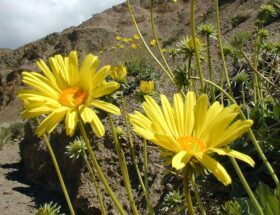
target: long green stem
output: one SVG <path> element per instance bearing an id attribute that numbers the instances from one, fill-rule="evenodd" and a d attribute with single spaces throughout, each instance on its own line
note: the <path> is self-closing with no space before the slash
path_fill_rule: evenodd
<path id="1" fill-rule="evenodd" d="M 144 45 L 153 58 L 159 65 L 167 75 L 169 77 L 173 84 L 175 84 L 175 80 L 174 79 L 171 75 L 171 73 L 170 75 L 167 69 L 166 71 L 166 69 L 157 58 L 151 50 L 147 44 L 141 33 L 140 29 L 139 28 L 133 12 L 130 2 L 130 0 L 126 0 L 127 5 L 132 19 L 134 25 L 141 39 L 144 44 Z"/>
<path id="2" fill-rule="evenodd" d="M 120 165 L 123 179 L 124 183 L 128 196 L 130 204 L 131 207 L 134 215 L 138 215 L 139 214 L 137 210 L 137 208 L 135 204 L 131 186 L 130 182 L 129 175 L 128 171 L 124 154 L 122 150 L 118 139 L 116 134 L 115 127 L 114 127 L 111 115 L 108 113 L 109 122 L 114 140 L 115 145 L 117 153 L 119 160 Z"/>
<path id="3" fill-rule="evenodd" d="M 216 22 L 217 30 L 218 42 L 221 56 L 222 64 L 223 74 L 225 75 L 228 87 L 231 88 L 230 81 L 227 69 L 225 58 L 224 52 L 223 50 L 222 39 L 220 27 L 220 23 L 219 6 L 219 0 L 214 0 L 215 7 L 216 13 Z M 231 90 L 230 91 L 231 93 Z"/>
<path id="4" fill-rule="evenodd" d="M 190 19 L 191 29 L 193 45 L 195 53 L 196 59 L 196 64 L 199 77 L 201 85 L 201 88 L 204 93 L 205 90 L 204 81 L 202 72 L 200 62 L 200 58 L 199 53 L 197 47 L 196 41 L 195 24 L 195 0 L 191 0 L 190 15 Z"/>
<path id="5" fill-rule="evenodd" d="M 133 161 L 137 174 L 139 182 L 145 196 L 146 202 L 147 206 L 148 205 L 150 213 L 152 215 L 154 214 L 154 211 L 150 201 L 149 194 L 147 193 L 148 191 L 146 188 L 141 175 L 141 172 L 140 172 L 136 157 L 134 147 L 132 136 L 130 130 L 128 115 L 126 109 L 126 105 L 124 97 L 122 96 L 121 100 L 123 108 L 123 114 L 125 118 L 125 121 L 127 133 L 128 139 L 130 146 L 131 153 Z"/>
<path id="6" fill-rule="evenodd" d="M 122 215 L 126 215 L 126 213 L 120 203 L 116 197 L 114 193 L 111 189 L 102 171 L 94 154 L 93 150 L 91 146 L 85 130 L 83 123 L 79 119 L 78 125 L 82 136 L 86 144 L 87 149 L 89 153 L 91 160 L 91 161 L 93 165 L 96 170 L 97 174 L 99 178 L 102 182 L 104 186 L 110 197 L 118 209 L 120 214 Z"/>
<path id="7" fill-rule="evenodd" d="M 154 0 L 150 0 L 150 19 L 152 32 L 156 41 L 159 52 L 162 58 L 165 65 L 170 76 L 171 77 L 174 79 L 174 73 L 173 75 L 172 71 L 169 66 L 160 46 L 157 33 L 155 29 L 154 19 L 153 12 L 154 4 Z"/>
<path id="8" fill-rule="evenodd" d="M 280 190 L 280 185 L 279 180 L 273 169 L 271 165 L 267 159 L 260 146 L 259 145 L 253 132 L 250 128 L 248 132 L 251 140 L 259 155 L 263 162 L 273 179 L 275 183 L 278 190 Z M 231 103 L 236 104 L 237 104 L 234 98 L 233 98 L 222 88 L 213 82 L 209 81 L 210 80 L 205 80 L 205 82 L 212 85 L 220 91 L 229 99 Z M 246 120 L 246 117 L 242 111 L 240 111 L 240 117 L 244 120 Z M 198 79 L 194 77 L 194 79 Z"/>
<path id="9" fill-rule="evenodd" d="M 47 134 L 43 134 L 43 138 L 46 144 L 47 148 L 52 160 L 53 164 L 55 168 L 56 173 L 59 180 L 60 185 L 61 187 L 66 201 L 69 209 L 69 211 L 71 215 L 75 215 L 75 214 L 70 198 L 66 187 L 60 170 L 59 166 L 54 153 L 52 149 L 51 145 L 46 135 Z M 38 118 L 35 119 L 37 119 L 37 123 L 40 124 L 40 122 Z"/>
<path id="10" fill-rule="evenodd" d="M 229 157 L 234 168 L 235 169 L 238 176 L 241 182 L 249 197 L 256 210 L 258 214 L 259 215 L 264 215 L 264 214 L 261 207 L 258 202 L 248 183 L 241 170 L 237 162 L 233 157 Z"/>
<path id="11" fill-rule="evenodd" d="M 245 53 L 241 48 L 240 50 L 242 55 L 246 61 L 247 62 L 254 72 L 255 73 L 261 78 L 268 82 L 269 83 L 273 86 L 275 86 L 275 84 L 268 79 L 255 68 Z"/>
<path id="12" fill-rule="evenodd" d="M 211 61 L 210 45 L 210 37 L 208 36 L 206 37 L 207 41 L 207 53 L 208 65 L 208 69 L 210 81 L 213 81 L 213 75 Z M 215 87 L 211 86 L 211 92 L 212 100 L 215 101 L 216 101 L 215 93 L 214 88 Z"/>
<path id="13" fill-rule="evenodd" d="M 198 205 L 202 215 L 206 215 L 206 212 L 201 199 L 200 196 L 196 183 L 195 176 L 194 172 L 191 177 L 192 186 L 195 194 L 196 199 L 198 203 Z"/>
<path id="14" fill-rule="evenodd" d="M 188 207 L 188 212 L 189 210 L 190 215 L 195 215 L 195 214 L 191 198 L 189 184 L 190 180 L 189 177 L 189 173 L 187 167 L 184 168 L 184 172 L 183 175 L 184 173 L 183 184 L 184 190 L 186 202 Z"/>
<path id="15" fill-rule="evenodd" d="M 43 137 L 47 147 L 48 151 L 50 155 L 58 177 L 60 184 L 61 187 L 63 191 L 65 199 L 67 203 L 69 210 L 69 211 L 71 215 L 75 215 L 75 214 L 70 198 L 66 187 L 64 181 L 58 164 L 55 156 L 51 146 L 48 139 L 46 135 L 44 133 Z"/>
<path id="16" fill-rule="evenodd" d="M 148 178 L 148 161 L 147 146 L 147 141 L 146 139 L 142 140 L 144 141 L 143 151 L 144 157 L 144 178 L 145 186 L 147 193 L 147 197 L 149 203 L 150 201 L 149 191 Z M 149 209 L 149 205 L 147 204 L 148 209 Z"/>
<path id="17" fill-rule="evenodd" d="M 105 208 L 101 192 L 100 193 L 100 188 L 99 186 L 93 170 L 89 162 L 88 163 L 88 159 L 87 156 L 85 152 L 83 152 L 83 159 L 91 176 L 93 184 L 96 189 L 98 200 L 100 204 L 101 210 L 102 215 L 106 215 L 107 214 Z"/>

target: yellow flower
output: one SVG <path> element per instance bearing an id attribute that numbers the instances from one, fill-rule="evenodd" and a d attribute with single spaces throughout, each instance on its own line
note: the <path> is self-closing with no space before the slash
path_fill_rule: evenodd
<path id="1" fill-rule="evenodd" d="M 133 37 L 135 40 L 139 40 L 140 38 L 140 36 L 138 34 L 134 34 Z"/>
<path id="2" fill-rule="evenodd" d="M 123 38 L 120 36 L 116 36 L 116 40 L 119 41 Z"/>
<path id="3" fill-rule="evenodd" d="M 149 96 L 145 96 L 146 101 L 142 104 L 145 114 L 145 116 L 136 110 L 134 114 L 130 114 L 130 120 L 134 127 L 134 131 L 141 136 L 174 154 L 172 161 L 172 166 L 178 170 L 183 168 L 193 160 L 203 165 L 206 169 L 210 170 L 215 177 L 224 184 L 227 185 L 231 183 L 231 179 L 224 167 L 210 156 L 214 153 L 234 157 L 243 161 L 252 166 L 255 164 L 251 157 L 237 151 L 225 147 L 246 132 L 253 124 L 253 120 L 239 120 L 233 121 L 238 115 L 240 111 L 239 107 L 236 105 L 225 107 L 218 102 L 213 103 L 209 108 L 207 95 L 203 94 L 197 100 L 194 92 L 188 92 L 184 102 L 181 94 L 175 94 L 173 108 L 170 104 L 165 95 L 161 95 L 161 100 L 162 108 Z"/>
<path id="4" fill-rule="evenodd" d="M 50 68 L 40 59 L 37 64 L 43 74 L 35 72 L 22 72 L 23 82 L 33 89 L 23 89 L 18 92 L 18 96 L 23 100 L 29 102 L 25 105 L 25 109 L 21 114 L 23 118 L 31 118 L 43 115 L 48 115 L 40 124 L 36 132 L 39 137 L 45 133 L 49 133 L 53 131 L 57 124 L 65 118 L 66 134 L 73 136 L 78 120 L 82 120 L 83 123 L 90 123 L 93 130 L 99 137 L 103 136 L 105 131 L 102 123 L 95 112 L 91 107 L 100 109 L 115 114 L 120 114 L 119 108 L 109 103 L 103 101 L 98 98 L 112 93 L 119 88 L 119 84 L 115 82 L 106 82 L 105 79 L 111 72 L 110 66 L 105 66 L 96 71 L 99 64 L 98 57 L 91 54 L 87 55 L 80 66 L 78 64 L 78 56 L 76 51 L 71 51 L 68 57 L 64 57 L 57 55 L 49 59 L 50 64 Z"/>
<path id="5" fill-rule="evenodd" d="M 155 39 L 152 39 L 150 42 L 151 47 L 152 46 L 156 46 L 157 43 Z"/>
<path id="6" fill-rule="evenodd" d="M 122 49 L 124 49 L 124 45 L 119 43 L 118 42 L 117 46 Z"/>
<path id="7" fill-rule="evenodd" d="M 168 50 L 164 48 L 160 51 L 162 51 L 162 53 L 166 53 L 167 51 Z"/>
<path id="8" fill-rule="evenodd" d="M 128 38 L 128 41 L 131 42 L 134 40 L 132 38 Z"/>
<path id="9" fill-rule="evenodd" d="M 154 86 L 154 82 L 153 80 L 149 81 L 147 81 L 141 80 L 140 83 L 140 87 L 139 85 L 140 91 L 140 92 L 146 95 L 152 95 L 154 91 L 155 85 Z"/>
<path id="10" fill-rule="evenodd" d="M 127 73 L 127 68 L 125 66 L 121 65 L 117 65 L 117 66 L 112 67 L 112 71 L 110 75 L 111 78 L 116 81 L 121 83 L 125 80 Z"/>
<path id="11" fill-rule="evenodd" d="M 129 43 L 129 38 L 123 38 L 123 40 L 125 43 Z"/>
<path id="12" fill-rule="evenodd" d="M 137 49 L 137 45 L 134 43 L 132 43 L 131 46 L 132 49 Z"/>

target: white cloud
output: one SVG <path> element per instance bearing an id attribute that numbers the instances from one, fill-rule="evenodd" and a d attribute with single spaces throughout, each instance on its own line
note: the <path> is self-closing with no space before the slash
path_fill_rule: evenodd
<path id="1" fill-rule="evenodd" d="M 59 32 L 68 27 L 78 25 L 83 21 L 89 19 L 92 15 L 100 12 L 117 4 L 124 2 L 124 0 L 1 0 L 0 13 L 0 27 L 1 31 L 0 36 L 0 48 L 16 48 L 20 46 L 43 37 L 53 32 Z"/>

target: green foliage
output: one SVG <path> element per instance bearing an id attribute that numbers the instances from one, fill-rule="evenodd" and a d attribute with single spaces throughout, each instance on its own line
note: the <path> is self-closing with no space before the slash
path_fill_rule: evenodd
<path id="1" fill-rule="evenodd" d="M 219 213 L 219 215 L 240 215 L 242 214 L 241 205 L 236 201 L 231 200 L 226 202 L 225 202 L 224 206 L 221 208 L 223 208 L 223 212 Z"/>
<path id="2" fill-rule="evenodd" d="M 163 210 L 165 213 L 169 213 L 173 211 L 176 211 L 177 214 L 181 214 L 179 213 L 185 208 L 184 203 L 184 195 L 182 195 L 179 191 L 173 190 L 174 191 L 170 191 L 164 198 L 163 206 L 164 206 Z"/>
<path id="3" fill-rule="evenodd" d="M 34 214 L 37 215 L 63 215 L 60 213 L 61 205 L 60 207 L 57 203 L 49 202 L 51 203 L 46 203 L 42 206 L 40 206 L 40 207 L 36 213 Z"/>
<path id="4" fill-rule="evenodd" d="M 260 204 L 262 208 L 265 215 L 279 215 L 280 213 L 280 208 L 278 196 L 275 191 L 270 188 L 270 187 L 263 183 L 260 183 L 256 189 L 254 193 Z M 240 204 L 242 208 L 242 214 L 247 215 L 252 215 L 257 214 L 257 213 L 251 202 L 249 198 L 243 197 L 245 198 L 238 198 L 237 200 Z"/>
<path id="5" fill-rule="evenodd" d="M 215 39 L 216 39 L 216 32 L 215 28 L 212 24 L 208 23 L 203 23 L 199 25 L 198 28 L 198 33 L 202 36 L 207 37 L 211 37 Z"/>
<path id="6" fill-rule="evenodd" d="M 66 155 L 70 156 L 68 157 L 72 159 L 77 159 L 81 156 L 83 156 L 85 151 L 87 150 L 84 140 L 83 141 L 82 137 L 77 137 L 73 142 L 69 142 L 71 143 L 67 146 L 66 147 Z"/>
<path id="7" fill-rule="evenodd" d="M 250 33 L 248 32 L 239 32 L 237 33 L 236 33 L 230 41 L 230 44 L 235 47 L 239 47 L 240 48 L 246 44 L 250 38 Z"/>
<path id="8" fill-rule="evenodd" d="M 133 76 L 138 80 L 156 80 L 158 79 L 160 75 L 153 65 L 147 60 L 145 59 L 141 59 L 139 60 L 134 60 L 126 62 L 125 63 L 126 69 L 127 67 L 128 76 Z"/>
<path id="9" fill-rule="evenodd" d="M 272 0 L 265 4 L 261 5 L 259 12 L 258 10 L 256 25 L 259 26 L 263 26 L 268 24 L 274 21 L 280 14 L 280 5 L 279 0 Z"/>
<path id="10" fill-rule="evenodd" d="M 10 142 L 12 134 L 11 136 L 11 133 L 9 127 L 3 127 L 5 126 L 1 127 L 0 128 L 0 149 L 6 144 L 8 144 Z"/>
<path id="11" fill-rule="evenodd" d="M 240 13 L 231 18 L 232 27 L 236 27 L 250 18 L 250 14 L 248 13 Z"/>

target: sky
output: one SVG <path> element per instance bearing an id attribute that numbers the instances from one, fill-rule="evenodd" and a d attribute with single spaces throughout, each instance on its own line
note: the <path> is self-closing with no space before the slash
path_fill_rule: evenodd
<path id="1" fill-rule="evenodd" d="M 61 32 L 66 28 L 72 26 L 76 26 L 88 19 L 93 15 L 120 3 L 124 2 L 126 0 L 0 0 L 0 48 L 7 48 L 14 49 L 33 41 L 44 37 L 54 32 Z"/>

